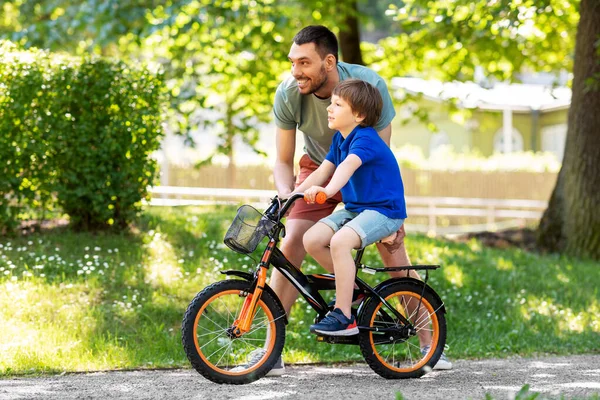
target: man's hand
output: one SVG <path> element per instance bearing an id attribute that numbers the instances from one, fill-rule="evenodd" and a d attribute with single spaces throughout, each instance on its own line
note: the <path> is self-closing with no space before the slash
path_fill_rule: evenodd
<path id="1" fill-rule="evenodd" d="M 284 190 L 286 191 L 279 190 L 277 195 L 279 199 L 286 200 L 294 194 L 294 191 L 290 189 L 291 190 Z"/>
<path id="2" fill-rule="evenodd" d="M 388 252 L 392 254 L 396 252 L 402 245 L 404 241 L 406 235 L 404 227 L 404 223 L 395 234 L 393 234 L 388 237 L 380 241 L 388 251 Z M 391 237 L 395 235 L 392 240 L 387 240 L 393 238 Z"/>

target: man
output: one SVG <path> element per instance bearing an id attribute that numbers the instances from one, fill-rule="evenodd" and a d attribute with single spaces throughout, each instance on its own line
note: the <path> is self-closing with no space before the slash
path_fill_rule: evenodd
<path id="1" fill-rule="evenodd" d="M 338 62 L 338 44 L 335 35 L 324 26 L 307 26 L 294 37 L 288 57 L 292 66 L 292 75 L 281 83 L 276 92 L 274 107 L 277 155 L 274 170 L 274 182 L 280 198 L 288 198 L 291 192 L 312 172 L 317 169 L 327 154 L 335 131 L 329 129 L 327 111 L 333 89 L 342 80 L 356 78 L 369 82 L 379 90 L 383 99 L 383 109 L 380 119 L 374 127 L 389 147 L 391 134 L 391 122 L 396 114 L 385 82 L 373 71 L 363 66 Z M 303 236 L 317 221 L 333 212 L 342 197 L 339 193 L 322 205 L 296 202 L 287 218 L 286 227 L 286 237 L 281 246 L 282 252 L 292 264 L 299 268 L 306 254 L 303 244 Z M 393 245 L 376 244 L 385 266 L 402 266 L 411 265 L 404 245 L 404 231 L 401 227 Z M 273 270 L 270 285 L 281 300 L 287 314 L 299 294 L 293 287 L 277 270 Z M 304 134 L 305 152 L 300 161 L 300 170 L 297 180 L 294 175 L 294 158 L 297 129 Z M 283 361 L 279 360 L 269 375 L 278 376 L 284 373 Z M 436 369 L 451 369 L 451 364 L 443 355 L 437 365 Z M 420 278 L 416 272 L 410 271 L 411 277 Z M 403 271 L 393 276 L 406 275 Z"/>

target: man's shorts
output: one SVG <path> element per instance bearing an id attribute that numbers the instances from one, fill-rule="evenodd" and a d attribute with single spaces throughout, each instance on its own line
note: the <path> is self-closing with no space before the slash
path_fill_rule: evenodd
<path id="1" fill-rule="evenodd" d="M 361 240 L 361 249 L 384 238 L 398 231 L 404 222 L 404 219 L 392 219 L 374 210 L 365 210 L 359 213 L 353 212 L 343 209 L 335 212 L 319 221 L 327 225 L 336 233 L 342 226 L 351 228 L 358 234 Z"/>
<path id="2" fill-rule="evenodd" d="M 287 217 L 288 219 L 301 219 L 316 222 L 329 215 L 333 212 L 338 204 L 342 201 L 342 197 L 340 191 L 336 195 L 329 199 L 323 204 L 308 204 L 304 201 L 300 200 L 296 201 Z M 318 168 L 318 165 L 311 160 L 307 154 L 304 154 L 299 162 L 300 170 L 296 182 L 295 187 L 297 187 L 313 172 Z M 328 180 L 321 186 L 325 186 L 330 181 Z"/>

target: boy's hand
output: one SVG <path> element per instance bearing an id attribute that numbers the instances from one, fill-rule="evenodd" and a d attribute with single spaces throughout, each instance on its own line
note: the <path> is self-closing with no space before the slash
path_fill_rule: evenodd
<path id="1" fill-rule="evenodd" d="M 304 191 L 304 197 L 305 201 L 309 204 L 314 204 L 317 193 L 322 192 L 326 193 L 327 194 L 325 189 L 323 187 L 319 186 L 313 186 L 308 189 Z M 327 195 L 327 199 L 331 196 Z"/>

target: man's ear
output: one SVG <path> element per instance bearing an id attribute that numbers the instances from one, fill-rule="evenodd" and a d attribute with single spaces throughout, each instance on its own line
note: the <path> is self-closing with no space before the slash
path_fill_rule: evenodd
<path id="1" fill-rule="evenodd" d="M 336 60 L 334 55 L 332 54 L 328 54 L 325 58 L 325 63 L 326 71 L 329 72 L 335 68 L 336 68 Z"/>

